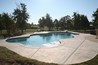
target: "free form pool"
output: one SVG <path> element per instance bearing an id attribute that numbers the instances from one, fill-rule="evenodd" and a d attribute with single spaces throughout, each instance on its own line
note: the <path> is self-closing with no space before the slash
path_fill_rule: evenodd
<path id="1" fill-rule="evenodd" d="M 14 38 L 8 39 L 5 41 L 12 43 L 21 43 L 22 44 L 31 46 L 36 47 L 45 47 L 43 46 L 47 47 L 51 47 L 56 46 L 60 44 L 60 39 L 68 38 L 72 38 L 73 36 L 72 37 L 71 33 L 59 32 L 61 33 L 51 33 L 39 34 L 35 34 L 28 37 Z"/>

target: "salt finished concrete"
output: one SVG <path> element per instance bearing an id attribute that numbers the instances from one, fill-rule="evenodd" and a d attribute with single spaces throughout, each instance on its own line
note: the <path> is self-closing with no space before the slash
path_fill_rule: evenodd
<path id="1" fill-rule="evenodd" d="M 98 39 L 96 39 L 96 37 L 94 35 L 86 34 L 79 33 L 79 35 L 74 35 L 74 38 L 66 39 L 59 40 L 61 41 L 61 44 L 59 46 L 51 47 L 44 47 L 36 48 L 28 46 L 23 45 L 19 43 L 9 43 L 4 40 L 6 39 L 1 39 L 0 42 L 0 46 L 2 46 L 6 47 L 11 50 L 17 53 L 22 56 L 29 58 L 34 59 L 45 62 L 52 63 L 56 63 L 61 65 L 72 64 L 84 62 L 89 60 L 95 57 L 98 53 Z M 29 36 L 27 35 L 22 35 L 25 36 Z"/>

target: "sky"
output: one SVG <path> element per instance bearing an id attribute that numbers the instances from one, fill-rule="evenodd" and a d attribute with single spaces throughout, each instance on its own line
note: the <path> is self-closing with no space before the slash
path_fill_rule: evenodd
<path id="1" fill-rule="evenodd" d="M 17 5 L 19 5 L 21 3 L 25 3 L 27 6 L 26 5 L 27 9 L 28 14 L 29 12 L 30 17 L 28 21 L 30 23 L 38 24 L 38 20 L 42 17 L 46 15 L 47 13 L 50 14 L 50 15 L 54 21 L 54 19 L 58 19 L 58 20 L 62 17 L 68 15 L 72 16 L 73 14 L 73 12 L 78 12 L 79 14 L 83 14 L 87 16 L 90 22 L 91 21 L 92 21 L 93 18 L 92 15 L 96 10 L 98 7 L 98 0 L 0 0 L 0 14 L 4 12 L 9 12 L 7 13 L 11 14 L 15 11 L 13 10 L 16 9 Z"/>

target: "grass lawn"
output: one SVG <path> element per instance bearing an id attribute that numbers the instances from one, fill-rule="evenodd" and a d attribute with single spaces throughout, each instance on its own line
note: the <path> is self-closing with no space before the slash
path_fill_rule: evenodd
<path id="1" fill-rule="evenodd" d="M 37 29 L 25 29 L 27 30 L 23 32 L 27 34 L 29 33 L 32 33 L 37 31 Z"/>
<path id="2" fill-rule="evenodd" d="M 58 64 L 48 63 L 42 62 L 35 60 L 29 59 L 21 56 L 11 51 L 4 47 L 1 47 L 0 45 L 0 65 L 56 65 Z"/>

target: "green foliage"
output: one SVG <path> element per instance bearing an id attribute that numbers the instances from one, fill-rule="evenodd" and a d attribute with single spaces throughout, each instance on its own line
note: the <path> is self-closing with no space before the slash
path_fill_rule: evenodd
<path id="1" fill-rule="evenodd" d="M 23 33 L 23 30 L 26 29 L 26 26 L 29 16 L 27 12 L 26 5 L 22 3 L 20 3 L 20 7 L 15 9 L 14 10 L 13 16 L 14 14 L 14 19 L 16 22 L 17 28 L 21 30 L 21 33 Z"/>
<path id="2" fill-rule="evenodd" d="M 54 21 L 54 25 L 58 31 L 60 24 L 59 26 L 59 22 L 56 18 Z"/>
<path id="3" fill-rule="evenodd" d="M 38 24 L 39 22 L 39 27 L 44 28 L 46 26 L 47 26 L 49 31 L 50 30 L 52 29 L 54 25 L 52 20 L 49 14 L 46 14 L 46 15 L 45 19 L 43 16 L 40 20 L 39 18 Z"/>
<path id="4" fill-rule="evenodd" d="M 46 18 L 45 22 L 46 20 L 46 25 L 48 28 L 48 30 L 51 30 L 53 27 L 53 23 L 51 18 L 49 14 L 46 14 Z"/>
<path id="5" fill-rule="evenodd" d="M 0 47 L 0 65 L 56 65 L 58 64 L 48 63 L 42 62 L 35 60 L 23 57 L 11 51 L 4 47 Z"/>
<path id="6" fill-rule="evenodd" d="M 98 21 L 97 19 L 94 23 L 94 27 L 98 29 Z"/>
<path id="7" fill-rule="evenodd" d="M 10 35 L 12 36 L 18 34 L 20 34 L 20 29 L 23 34 L 23 30 L 27 28 L 30 28 L 30 24 L 27 23 L 28 18 L 29 16 L 27 12 L 26 11 L 26 5 L 22 3 L 21 3 L 19 8 L 17 8 L 15 9 L 13 14 L 15 15 L 13 16 L 9 15 L 8 13 L 4 13 L 0 14 L 0 33 L 3 34 L 2 31 L 2 30 L 6 30 L 7 31 L 7 35 L 11 36 Z"/>
<path id="8" fill-rule="evenodd" d="M 12 34 L 15 30 L 15 24 L 13 20 L 10 15 L 7 14 L 9 13 L 3 13 L 2 16 L 1 24 L 2 28 L 1 30 L 7 29 L 5 30 L 7 30 L 7 34 L 10 35 L 11 35 L 11 32 Z"/>
<path id="9" fill-rule="evenodd" d="M 82 15 L 81 16 L 81 29 L 85 29 L 89 28 L 89 22 L 86 16 Z"/>
<path id="10" fill-rule="evenodd" d="M 72 27 L 70 27 L 71 25 L 71 18 L 68 14 L 67 16 L 62 17 L 59 22 L 60 26 L 62 30 L 67 29 Z"/>
<path id="11" fill-rule="evenodd" d="M 59 29 L 63 30 L 67 29 L 72 30 L 72 29 L 77 30 L 84 30 L 89 29 L 89 22 L 87 18 L 87 16 L 79 14 L 75 12 L 74 12 L 72 20 L 71 17 L 69 15 L 62 17 L 59 21 L 56 19 L 55 18 L 54 23 L 52 20 L 49 14 L 46 14 L 46 17 L 41 17 L 43 18 L 39 19 L 38 23 L 39 21 L 39 25 L 41 28 L 45 28 L 43 27 L 47 26 L 49 31 L 50 30 L 54 27 L 58 30 L 61 30 Z"/>
<path id="12" fill-rule="evenodd" d="M 93 23 L 95 28 L 98 28 L 98 9 L 94 12 L 93 16 L 94 18 L 93 22 L 94 21 L 94 23 Z"/>
<path id="13" fill-rule="evenodd" d="M 62 17 L 59 22 L 60 22 L 61 31 L 62 30 L 63 30 L 67 28 L 67 23 L 66 25 L 65 17 Z"/>
<path id="14" fill-rule="evenodd" d="M 0 30 L 6 29 L 5 28 L 5 26 L 2 20 L 2 15 L 0 13 Z"/>
<path id="15" fill-rule="evenodd" d="M 85 15 L 81 15 L 75 12 L 74 11 L 73 18 L 74 28 L 75 30 L 79 30 L 84 29 L 84 30 L 88 28 L 89 28 L 89 22 L 86 16 Z"/>
<path id="16" fill-rule="evenodd" d="M 39 27 L 44 28 L 45 24 L 44 20 L 45 21 L 44 17 L 43 16 L 41 20 L 40 18 L 38 22 L 39 23 Z"/>

